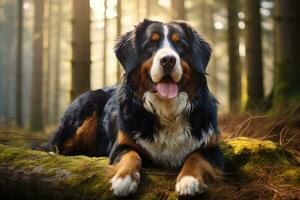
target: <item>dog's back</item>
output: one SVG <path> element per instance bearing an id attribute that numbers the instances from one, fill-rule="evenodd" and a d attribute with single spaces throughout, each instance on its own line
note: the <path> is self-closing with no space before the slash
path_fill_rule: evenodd
<path id="1" fill-rule="evenodd" d="M 102 123 L 98 123 L 102 120 L 104 112 L 104 108 L 106 104 L 110 97 L 114 95 L 117 88 L 115 87 L 112 87 L 91 91 L 86 92 L 75 99 L 66 111 L 53 135 L 53 137 L 48 145 L 49 150 L 59 151 L 60 154 L 69 155 L 78 155 L 76 154 L 95 156 L 107 156 L 108 154 L 107 150 L 108 142 L 107 136 L 104 130 Z"/>

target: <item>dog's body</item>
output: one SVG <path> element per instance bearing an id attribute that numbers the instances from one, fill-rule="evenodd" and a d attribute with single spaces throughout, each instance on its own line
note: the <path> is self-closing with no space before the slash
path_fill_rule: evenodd
<path id="1" fill-rule="evenodd" d="M 115 166 L 116 172 L 111 181 L 114 194 L 124 196 L 136 191 L 139 182 L 141 166 L 154 166 L 166 168 L 182 168 L 177 179 L 176 192 L 181 195 L 192 195 L 203 192 L 206 187 L 206 177 L 217 178 L 223 167 L 222 154 L 218 146 L 217 109 L 216 100 L 210 93 L 207 87 L 205 72 L 210 56 L 211 47 L 193 29 L 183 22 L 172 22 L 165 24 L 155 21 L 145 20 L 133 30 L 122 36 L 115 47 L 115 53 L 125 70 L 124 80 L 120 86 L 87 92 L 76 99 L 67 110 L 51 141 L 51 146 L 57 146 L 59 153 L 66 155 L 74 155 L 81 154 L 93 156 L 109 156 L 111 164 Z"/>

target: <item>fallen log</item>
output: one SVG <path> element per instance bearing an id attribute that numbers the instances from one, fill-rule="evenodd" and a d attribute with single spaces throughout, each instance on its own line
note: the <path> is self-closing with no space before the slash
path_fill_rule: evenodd
<path id="1" fill-rule="evenodd" d="M 5 145 L 0 145 L 0 189 L 1 199 L 78 199 L 111 199 L 115 198 L 110 191 L 109 177 L 110 169 L 107 158 L 100 158 L 81 156 L 69 156 L 51 155 L 45 152 L 35 151 L 29 149 L 13 147 Z M 263 163 L 276 163 L 283 166 L 289 166 L 289 170 L 294 170 L 292 174 L 293 180 L 300 183 L 300 172 L 298 163 L 292 157 L 291 153 L 272 142 L 246 138 L 237 138 L 222 142 L 221 146 L 223 150 L 227 168 L 225 173 L 245 174 L 249 175 L 255 173 L 257 166 Z M 141 182 L 137 194 L 129 199 L 177 199 L 174 189 L 177 172 L 163 171 L 155 169 L 143 169 Z M 219 194 L 211 194 L 213 196 Z M 286 168 L 281 169 L 286 171 Z M 208 195 L 211 195 L 209 190 Z"/>

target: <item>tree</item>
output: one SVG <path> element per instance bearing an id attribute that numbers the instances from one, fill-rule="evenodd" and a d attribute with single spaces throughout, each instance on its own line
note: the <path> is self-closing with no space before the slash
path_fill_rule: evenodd
<path id="1" fill-rule="evenodd" d="M 18 21 L 17 16 L 17 9 L 18 1 L 4 1 L 0 3 L 0 63 L 0 74 L 1 94 L 0 99 L 1 97 L 0 104 L 2 107 L 0 111 L 2 115 L 2 119 L 8 122 L 12 120 L 15 116 L 14 105 L 16 92 L 15 91 L 15 81 L 16 51 L 15 44 L 17 36 L 16 23 Z"/>
<path id="2" fill-rule="evenodd" d="M 137 16 L 137 20 L 139 23 L 140 19 L 140 11 L 141 7 L 140 3 L 141 1 L 140 0 L 136 0 L 136 4 L 137 14 L 136 18 Z M 122 0 L 118 0 L 120 1 Z M 147 12 L 147 11 L 146 10 L 146 12 Z"/>
<path id="3" fill-rule="evenodd" d="M 84 92 L 90 89 L 90 71 L 91 71 L 90 67 L 91 63 L 90 56 L 90 8 L 89 1 L 77 0 L 73 0 L 73 20 L 72 27 L 73 25 L 72 34 L 73 38 L 72 45 L 72 84 L 71 99 L 74 100 L 78 96 Z"/>
<path id="4" fill-rule="evenodd" d="M 106 15 L 107 9 L 107 0 L 104 0 L 104 19 L 103 36 L 103 66 L 102 70 L 103 69 L 102 73 L 103 77 L 102 75 L 103 86 L 106 86 L 107 81 L 106 80 L 106 72 L 107 56 L 107 30 L 108 20 Z"/>
<path id="5" fill-rule="evenodd" d="M 18 30 L 17 37 L 17 48 L 16 63 L 17 61 L 16 70 L 16 99 L 15 101 L 16 105 L 15 112 L 16 110 L 15 116 L 16 114 L 16 122 L 18 127 L 22 127 L 23 126 L 22 113 L 22 82 L 23 78 L 22 71 L 22 67 L 23 47 L 23 0 L 18 0 L 18 23 L 17 32 Z"/>
<path id="6" fill-rule="evenodd" d="M 59 199 L 63 200 L 68 199 L 83 199 L 87 200 L 94 199 L 161 199 L 169 200 L 180 199 L 202 199 L 203 195 L 190 198 L 182 198 L 175 195 L 174 189 L 176 174 L 174 170 L 172 171 L 157 169 L 145 168 L 141 171 L 142 180 L 138 187 L 137 194 L 126 198 L 117 198 L 113 196 L 111 192 L 108 172 L 114 170 L 109 164 L 108 158 L 103 157 L 69 156 L 50 155 L 44 152 L 9 146 L 0 144 L 0 190 L 2 199 Z M 257 195 L 244 198 L 249 192 L 238 194 L 235 186 L 240 183 L 246 186 L 253 185 L 253 180 L 259 180 L 261 184 L 261 175 L 264 174 L 268 181 L 275 181 L 282 180 L 282 184 L 288 184 L 295 189 L 299 189 L 298 163 L 289 151 L 277 144 L 270 141 L 242 137 L 230 139 L 222 142 L 221 146 L 226 163 L 226 174 L 237 174 L 243 182 L 236 182 L 236 176 L 226 176 L 226 180 L 212 185 L 212 189 L 208 189 L 204 199 L 232 199 L 232 193 L 235 192 L 235 199 L 256 199 Z M 271 168 L 261 166 L 273 166 L 275 161 L 277 170 L 271 170 Z M 288 187 L 284 187 L 286 193 L 293 193 Z M 292 177 L 288 172 L 294 172 Z M 263 168 L 256 172 L 259 167 Z"/>
<path id="7" fill-rule="evenodd" d="M 53 114 L 55 122 L 57 121 L 59 117 L 59 113 L 60 105 L 59 103 L 60 99 L 60 75 L 61 59 L 60 55 L 61 47 L 61 36 L 62 22 L 63 10 L 62 6 L 62 2 L 61 0 L 57 0 L 57 8 L 56 21 L 55 44 L 55 49 L 54 68 L 54 73 L 55 77 L 54 84 L 54 90 L 53 109 Z"/>
<path id="8" fill-rule="evenodd" d="M 227 0 L 228 22 L 228 44 L 229 66 L 229 100 L 230 112 L 238 112 L 240 111 L 241 101 L 241 65 L 239 53 L 239 40 L 238 17 L 238 3 L 234 0 Z"/>
<path id="9" fill-rule="evenodd" d="M 217 41 L 217 37 L 216 30 L 214 26 L 214 14 L 216 9 L 215 8 L 215 2 L 212 2 L 212 3 L 208 5 L 208 19 L 209 25 L 207 34 L 211 37 L 208 38 L 212 41 L 213 45 L 216 45 Z M 218 68 L 217 57 L 213 55 L 211 61 L 210 67 L 211 79 L 211 84 L 214 95 L 217 95 L 218 89 Z"/>
<path id="10" fill-rule="evenodd" d="M 117 37 L 120 37 L 122 32 L 122 19 L 121 21 L 122 17 L 122 0 L 118 0 L 117 5 Z M 121 75 L 121 67 L 119 62 L 117 62 L 117 79 L 119 82 Z M 138 11 L 137 11 L 138 13 L 140 12 Z M 139 2 L 138 0 L 137 2 Z M 106 37 L 106 34 L 105 35 Z"/>
<path id="11" fill-rule="evenodd" d="M 186 19 L 185 6 L 185 0 L 172 0 L 171 3 L 172 10 L 171 15 L 172 13 L 172 19 L 177 20 L 184 20 Z"/>
<path id="12" fill-rule="evenodd" d="M 44 52 L 43 50 L 44 56 L 44 84 L 43 90 L 44 88 L 43 103 L 43 112 L 44 114 L 43 119 L 45 124 L 48 124 L 50 120 L 49 118 L 50 116 L 49 110 L 50 94 L 51 74 L 51 46 L 51 28 L 52 30 L 51 23 L 52 7 L 53 2 L 51 0 L 47 0 L 45 1 L 44 18 L 44 30 L 43 28 L 44 36 Z"/>
<path id="13" fill-rule="evenodd" d="M 263 76 L 262 50 L 262 34 L 261 25 L 260 4 L 260 0 L 246 0 L 245 5 L 246 10 L 245 15 L 245 20 L 246 24 L 245 29 L 245 34 L 246 56 L 247 78 L 247 91 L 248 95 L 247 110 L 258 110 L 261 103 L 264 97 Z"/>
<path id="14" fill-rule="evenodd" d="M 44 0 L 34 0 L 34 26 L 33 49 L 33 67 L 32 71 L 31 96 L 31 116 L 30 127 L 32 131 L 38 131 L 43 130 L 44 126 L 43 122 L 42 101 L 43 71 L 43 32 L 44 10 Z"/>
<path id="15" fill-rule="evenodd" d="M 151 4 L 150 0 L 146 0 L 146 18 L 149 18 L 150 16 L 151 8 Z"/>
<path id="16" fill-rule="evenodd" d="M 206 0 L 202 0 L 197 3 L 195 9 L 196 7 L 197 17 L 202 20 L 199 20 L 200 33 L 203 34 L 209 38 L 207 39 L 211 41 L 213 46 L 216 44 L 216 40 L 217 36 L 216 31 L 214 25 L 214 15 L 216 8 L 215 9 L 216 3 L 214 0 L 210 1 Z M 217 79 L 218 74 L 217 65 L 217 61 L 215 56 L 212 56 L 208 69 L 207 68 L 209 76 L 210 74 L 208 81 L 211 86 L 212 91 L 216 96 L 218 84 L 218 77 Z"/>
<path id="17" fill-rule="evenodd" d="M 300 36 L 300 1 L 296 0 L 275 0 L 275 51 L 276 57 L 274 89 L 274 105 L 273 105 L 276 110 L 280 110 L 286 109 L 294 104 L 299 103 L 300 97 L 300 69 Z"/>

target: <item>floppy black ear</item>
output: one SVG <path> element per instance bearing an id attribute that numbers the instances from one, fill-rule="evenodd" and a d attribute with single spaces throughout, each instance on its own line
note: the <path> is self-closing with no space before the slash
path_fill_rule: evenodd
<path id="1" fill-rule="evenodd" d="M 126 33 L 119 38 L 114 48 L 114 53 L 115 51 L 116 56 L 123 67 L 126 73 L 130 72 L 131 70 L 135 68 L 137 64 L 137 60 L 138 56 L 136 45 L 136 35 L 135 30 L 133 30 L 131 31 Z"/>
<path id="2" fill-rule="evenodd" d="M 192 42 L 192 59 L 194 63 L 193 64 L 197 71 L 201 73 L 205 73 L 206 72 L 206 68 L 210 59 L 212 50 L 210 44 L 206 41 L 202 35 L 201 35 L 195 30 L 190 26 L 184 22 L 175 22 L 177 23 L 181 26 L 188 36 Z"/>
<path id="3" fill-rule="evenodd" d="M 194 41 L 195 41 L 193 44 L 193 61 L 194 59 L 196 63 L 195 64 L 196 70 L 201 73 L 205 73 L 208 63 L 210 59 L 212 50 L 211 47 L 207 41 L 194 30 L 193 29 Z"/>
<path id="4" fill-rule="evenodd" d="M 138 47 L 137 45 L 138 37 L 141 33 L 152 21 L 145 19 L 144 21 L 135 26 L 135 29 L 126 33 L 119 38 L 114 48 L 114 53 L 115 51 L 116 56 L 123 67 L 126 73 L 130 72 L 137 66 L 138 62 Z"/>

